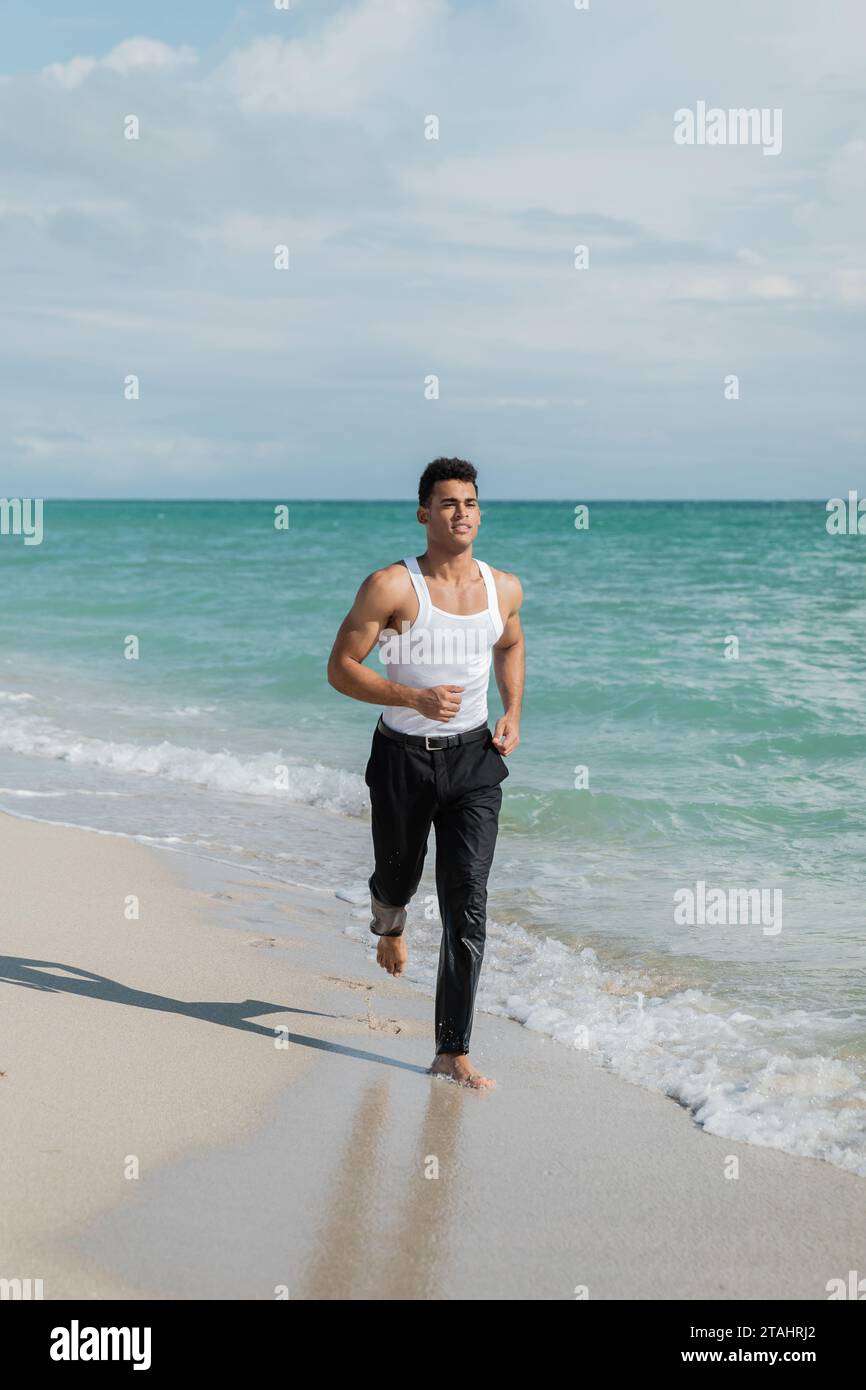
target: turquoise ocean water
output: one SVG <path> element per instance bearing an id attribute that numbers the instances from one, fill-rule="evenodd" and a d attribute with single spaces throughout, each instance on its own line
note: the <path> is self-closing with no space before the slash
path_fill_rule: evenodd
<path id="1" fill-rule="evenodd" d="M 665 1089 L 713 1132 L 817 1156 L 866 1175 L 866 799 L 866 536 L 829 536 L 823 503 L 591 503 L 589 530 L 574 529 L 574 503 L 497 503 L 485 506 L 477 555 L 521 575 L 529 670 L 521 747 L 511 760 L 490 894 L 489 943 L 478 1003 L 574 1046 L 640 1084 Z M 411 503 L 290 503 L 290 529 L 275 530 L 270 503 L 47 503 L 41 546 L 0 535 L 0 807 L 19 814 L 122 832 L 321 887 L 344 898 L 358 939 L 366 933 L 367 795 L 362 776 L 377 711 L 341 697 L 326 684 L 325 663 L 335 631 L 365 573 L 425 546 Z M 674 893 L 701 883 L 710 889 L 780 890 L 781 931 L 764 931 L 767 921 L 684 925 L 674 919 Z M 412 917 L 418 982 L 431 988 L 438 940 L 428 883 Z M 123 657 L 128 635 L 140 640 L 139 660 Z M 491 720 L 500 711 L 491 679 Z"/>

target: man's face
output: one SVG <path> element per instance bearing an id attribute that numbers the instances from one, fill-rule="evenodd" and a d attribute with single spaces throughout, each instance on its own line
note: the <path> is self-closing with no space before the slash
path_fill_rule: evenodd
<path id="1" fill-rule="evenodd" d="M 429 538 L 455 553 L 468 549 L 475 539 L 481 518 L 475 487 L 472 483 L 448 480 L 435 483 L 429 506 L 418 510 L 418 521 L 427 526 Z"/>

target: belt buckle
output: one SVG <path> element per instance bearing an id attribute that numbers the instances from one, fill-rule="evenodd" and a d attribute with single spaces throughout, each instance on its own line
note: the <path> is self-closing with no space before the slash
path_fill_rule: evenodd
<path id="1" fill-rule="evenodd" d="M 431 744 L 431 736 L 425 736 L 425 749 L 428 751 L 441 751 L 446 746 L 443 742 Z M 441 738 L 441 736 L 432 736 L 435 742 L 437 737 Z"/>

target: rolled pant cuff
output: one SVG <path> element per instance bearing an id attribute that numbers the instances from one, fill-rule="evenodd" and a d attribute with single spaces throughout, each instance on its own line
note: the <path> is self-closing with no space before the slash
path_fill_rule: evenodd
<path id="1" fill-rule="evenodd" d="M 370 931 L 379 936 L 402 936 L 406 923 L 406 908 L 390 906 L 382 903 L 371 894 L 371 901 L 372 919 L 370 925 Z"/>

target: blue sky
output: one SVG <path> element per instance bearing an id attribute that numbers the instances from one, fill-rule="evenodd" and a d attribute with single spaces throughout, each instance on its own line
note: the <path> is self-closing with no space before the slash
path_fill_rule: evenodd
<path id="1" fill-rule="evenodd" d="M 827 497 L 865 489 L 866 165 L 866 8 L 852 0 L 732 0 L 724 5 L 595 0 L 581 13 L 567 0 L 367 0 L 247 4 L 4 2 L 0 54 L 0 244 L 3 290 L 0 495 L 410 497 L 422 464 L 442 452 L 472 459 L 487 497 Z M 782 152 L 767 158 L 758 146 L 676 146 L 673 112 L 707 105 L 782 109 Z M 289 245 L 290 270 L 273 269 L 276 244 Z M 139 376 L 140 400 L 124 400 L 123 379 Z M 590 247 L 590 268 L 574 270 L 575 245 Z M 739 376 L 740 399 L 724 399 L 724 377 Z M 141 138 L 124 140 L 123 120 L 137 115 Z M 427 115 L 439 117 L 439 141 L 424 140 Z M 439 400 L 424 399 L 425 377 L 439 377 Z"/>

